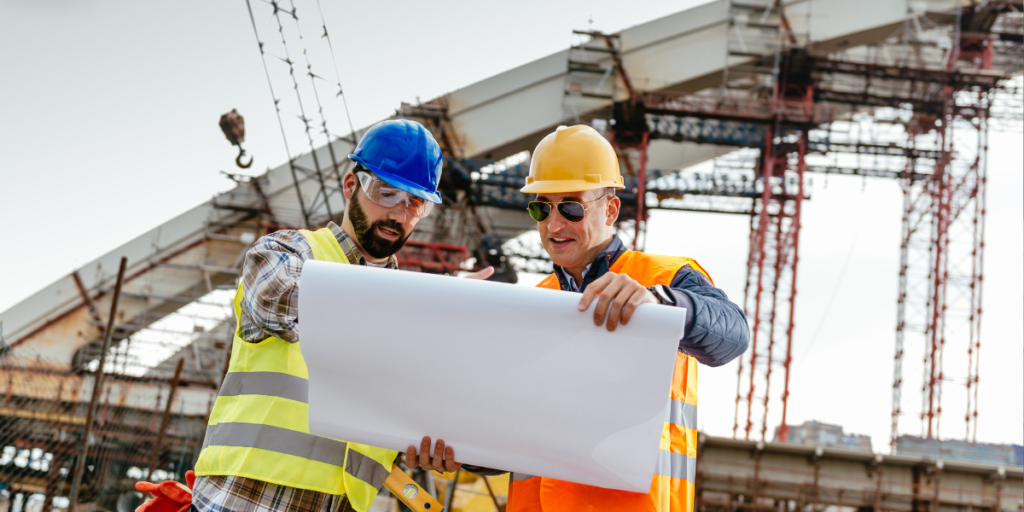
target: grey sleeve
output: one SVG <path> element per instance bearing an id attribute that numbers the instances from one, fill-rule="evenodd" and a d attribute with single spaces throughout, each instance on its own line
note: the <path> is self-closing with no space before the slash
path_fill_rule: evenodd
<path id="1" fill-rule="evenodd" d="M 715 287 L 700 272 L 686 265 L 678 271 L 669 287 L 677 306 L 687 308 L 685 332 L 685 337 L 680 341 L 679 350 L 697 359 L 700 363 L 714 367 L 726 364 L 742 354 L 748 348 L 750 333 L 746 318 L 739 306 L 729 300 L 723 291 Z"/>

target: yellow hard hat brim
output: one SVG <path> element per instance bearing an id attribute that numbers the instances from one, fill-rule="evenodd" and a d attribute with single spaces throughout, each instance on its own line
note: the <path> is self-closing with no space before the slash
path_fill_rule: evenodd
<path id="1" fill-rule="evenodd" d="M 579 192 L 602 188 L 614 188 L 618 189 L 625 188 L 623 184 L 612 181 L 606 181 L 598 182 L 583 180 L 546 180 L 544 181 L 535 181 L 523 187 L 519 192 L 532 194 L 549 193 L 560 193 Z"/>

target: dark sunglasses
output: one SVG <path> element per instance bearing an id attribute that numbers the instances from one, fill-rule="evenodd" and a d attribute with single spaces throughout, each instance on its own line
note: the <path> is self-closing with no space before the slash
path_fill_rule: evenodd
<path id="1" fill-rule="evenodd" d="M 533 219 L 538 222 L 543 222 L 550 216 L 553 206 L 566 221 L 575 223 L 582 221 L 588 208 L 583 203 L 575 201 L 564 201 L 556 203 L 541 201 L 531 201 L 528 206 L 528 212 Z M 609 196 L 603 196 L 585 203 L 592 203 Z"/>

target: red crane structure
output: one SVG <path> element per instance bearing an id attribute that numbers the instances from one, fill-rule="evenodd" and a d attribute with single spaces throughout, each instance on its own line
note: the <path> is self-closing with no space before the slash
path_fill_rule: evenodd
<path id="1" fill-rule="evenodd" d="M 607 82 L 584 78 L 605 72 L 578 56 L 589 51 L 610 53 L 626 97 L 612 108 L 580 115 L 578 109 L 566 108 L 578 121 L 611 128 L 607 132 L 621 158 L 627 185 L 620 229 L 640 249 L 649 210 L 664 209 L 750 215 L 748 266 L 743 303 L 753 332 L 749 356 L 738 366 L 734 436 L 768 438 L 769 410 L 775 400 L 782 401 L 776 438 L 785 441 L 796 300 L 802 201 L 809 198 L 804 186 L 805 173 L 858 175 L 899 180 L 904 195 L 894 371 L 891 443 L 895 444 L 903 411 L 903 363 L 908 337 L 923 348 L 922 435 L 938 437 L 943 383 L 953 380 L 944 372 L 942 358 L 948 339 L 968 353 L 967 386 L 966 437 L 976 436 L 984 240 L 987 132 L 994 105 L 1007 96 L 1008 78 L 1019 68 L 1020 42 L 1016 35 L 1020 18 L 1000 15 L 1019 11 L 1011 1 L 965 6 L 921 28 L 921 14 L 909 13 L 904 27 L 877 46 L 845 52 L 820 53 L 808 38 L 792 31 L 780 1 L 758 6 L 733 2 L 727 65 L 720 90 L 697 93 L 650 92 L 634 89 L 617 55 L 617 36 L 585 31 L 591 43 L 572 47 L 567 98 L 613 98 L 615 93 L 597 90 Z M 669 172 L 647 169 L 647 144 L 656 138 L 750 148 L 737 164 L 735 158 L 716 160 L 715 171 L 707 177 L 691 170 Z M 833 129 L 837 123 L 849 123 L 854 115 L 862 122 L 899 127 L 884 133 L 852 136 Z M 857 161 L 855 166 L 839 166 L 828 161 Z M 874 162 L 863 166 L 863 156 Z"/>

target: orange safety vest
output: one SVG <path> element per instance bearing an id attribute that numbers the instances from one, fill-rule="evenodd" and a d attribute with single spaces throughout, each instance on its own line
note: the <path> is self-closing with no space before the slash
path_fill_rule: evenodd
<path id="1" fill-rule="evenodd" d="M 620 512 L 624 511 L 693 512 L 694 484 L 696 471 L 697 361 L 684 353 L 677 352 L 670 397 L 669 415 L 666 419 L 659 448 L 659 457 L 650 492 L 646 494 L 608 489 L 531 475 L 512 474 L 507 512 Z M 710 275 L 691 258 L 651 255 L 634 251 L 625 251 L 608 271 L 628 275 L 645 287 L 661 284 L 669 285 L 680 268 L 690 266 L 711 280 Z M 537 285 L 542 288 L 561 289 L 557 277 L 553 273 Z"/>

